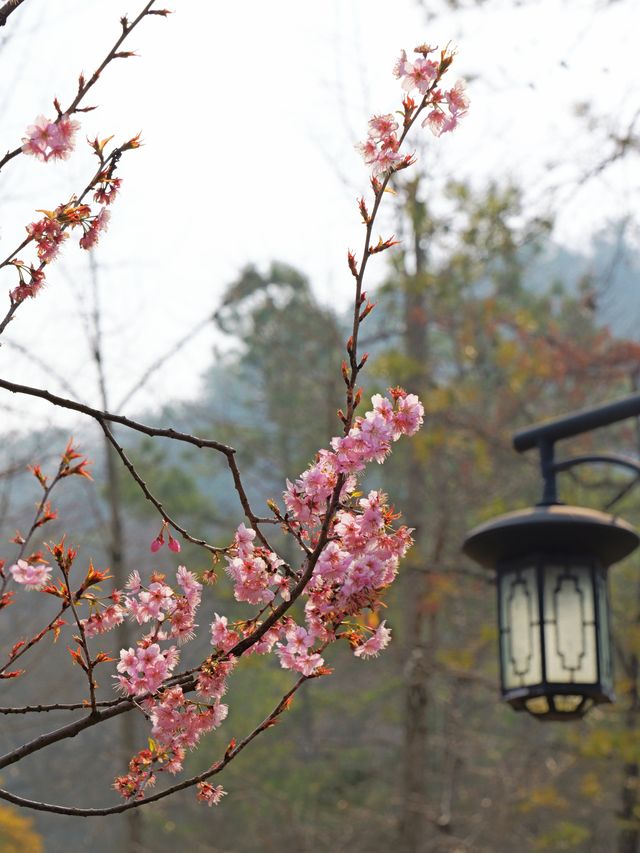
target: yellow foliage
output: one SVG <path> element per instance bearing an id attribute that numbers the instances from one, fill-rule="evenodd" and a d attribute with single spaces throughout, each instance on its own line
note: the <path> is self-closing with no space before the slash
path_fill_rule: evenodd
<path id="1" fill-rule="evenodd" d="M 570 850 L 584 843 L 591 835 L 590 831 L 584 826 L 568 821 L 561 821 L 548 833 L 536 839 L 534 846 L 536 850 L 546 850 L 557 851 Z"/>
<path id="2" fill-rule="evenodd" d="M 5 853 L 43 853 L 44 848 L 41 836 L 33 828 L 33 821 L 14 809 L 0 806 L 0 852 Z"/>
<path id="3" fill-rule="evenodd" d="M 480 637 L 481 645 L 486 645 L 490 643 L 494 643 L 498 637 L 498 627 L 494 624 L 485 623 L 481 626 L 480 633 Z"/>
<path id="4" fill-rule="evenodd" d="M 580 790 L 583 795 L 591 799 L 598 799 L 602 794 L 602 788 L 597 774 L 593 772 L 589 772 L 584 775 L 580 784 Z"/>
<path id="5" fill-rule="evenodd" d="M 631 625 L 626 627 L 624 635 L 624 639 L 625 649 L 632 652 L 637 655 L 640 654 L 640 625 Z"/>
<path id="6" fill-rule="evenodd" d="M 589 732 L 587 736 L 581 736 L 577 744 L 582 755 L 593 758 L 603 758 L 607 757 L 613 752 L 615 744 L 611 732 L 601 728 L 597 728 Z"/>
<path id="7" fill-rule="evenodd" d="M 454 670 L 459 670 L 468 671 L 475 665 L 475 654 L 473 650 L 469 649 L 442 649 L 437 654 L 437 658 L 439 662 Z"/>
<path id="8" fill-rule="evenodd" d="M 558 791 L 554 786 L 551 785 L 547 786 L 542 786 L 532 789 L 527 793 L 526 800 L 520 803 L 518 807 L 521 812 L 529 812 L 537 808 L 543 808 L 566 809 L 568 806 L 568 802 Z"/>

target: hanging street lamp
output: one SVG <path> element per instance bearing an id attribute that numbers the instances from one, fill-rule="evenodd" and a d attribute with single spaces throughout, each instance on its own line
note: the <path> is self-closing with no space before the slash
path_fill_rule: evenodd
<path id="1" fill-rule="evenodd" d="M 569 720 L 582 717 L 593 705 L 614 701 L 607 573 L 610 566 L 628 556 L 640 544 L 640 538 L 632 526 L 608 513 L 562 504 L 557 496 L 556 475 L 579 465 L 599 463 L 618 465 L 636 473 L 632 485 L 640 479 L 640 462 L 615 454 L 580 456 L 561 461 L 555 461 L 555 442 L 628 418 L 640 416 L 640 393 L 594 409 L 582 411 L 517 432 L 512 441 L 517 452 L 538 448 L 544 486 L 542 499 L 536 507 L 505 514 L 471 530 L 464 541 L 463 552 L 483 566 L 495 571 L 497 577 L 501 695 L 517 711 L 525 710 L 540 720 Z M 617 500 L 630 489 L 626 487 Z"/>

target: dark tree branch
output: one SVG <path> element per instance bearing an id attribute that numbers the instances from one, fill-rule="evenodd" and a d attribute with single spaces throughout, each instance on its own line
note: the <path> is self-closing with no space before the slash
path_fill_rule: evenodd
<path id="1" fill-rule="evenodd" d="M 5 25 L 10 14 L 19 6 L 25 1 L 23 0 L 7 0 L 0 8 L 0 27 Z"/>

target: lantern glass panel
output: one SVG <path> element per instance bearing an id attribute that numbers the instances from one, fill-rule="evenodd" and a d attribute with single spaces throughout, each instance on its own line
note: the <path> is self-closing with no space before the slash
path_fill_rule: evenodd
<path id="1" fill-rule="evenodd" d="M 607 578 L 604 571 L 598 570 L 596 574 L 597 608 L 599 625 L 598 630 L 600 662 L 600 680 L 605 690 L 613 690 L 613 670 L 611 650 L 611 642 L 609 622 L 609 606 L 608 601 Z"/>
<path id="2" fill-rule="evenodd" d="M 503 688 L 509 689 L 537 684 L 542 681 L 542 667 L 539 601 L 536 568 L 530 566 L 502 573 L 500 577 L 500 613 L 501 617 L 500 634 L 502 664 Z"/>
<path id="3" fill-rule="evenodd" d="M 570 565 L 548 565 L 544 567 L 544 625 L 546 681 L 556 683 L 598 683 L 598 675 L 594 593 L 591 566 Z"/>

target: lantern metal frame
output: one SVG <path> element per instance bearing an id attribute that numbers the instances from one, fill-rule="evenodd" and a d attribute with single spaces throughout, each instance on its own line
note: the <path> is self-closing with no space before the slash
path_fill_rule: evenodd
<path id="1" fill-rule="evenodd" d="M 630 554 L 640 543 L 640 537 L 630 525 L 613 515 L 581 507 L 566 506 L 559 501 L 556 480 L 558 474 L 586 464 L 605 464 L 623 467 L 636 475 L 604 509 L 610 509 L 640 481 L 640 462 L 618 454 L 602 454 L 578 456 L 559 461 L 555 459 L 555 442 L 640 415 L 640 394 L 635 394 L 596 408 L 584 410 L 544 423 L 535 425 L 514 435 L 513 446 L 517 452 L 538 449 L 543 486 L 542 500 L 535 507 L 506 514 L 477 527 L 467 535 L 463 547 L 465 553 L 483 566 L 497 571 L 499 640 L 502 698 L 518 711 L 525 710 L 540 720 L 568 720 L 582 717 L 592 705 L 614 701 L 607 574 L 610 566 Z M 591 637 L 595 654 L 596 677 L 587 682 L 549 681 L 545 629 L 553 622 L 545 617 L 545 588 L 551 566 L 581 567 L 591 584 L 593 623 L 584 622 L 584 599 L 576 581 L 583 632 L 586 625 L 593 628 Z M 540 677 L 536 682 L 514 687 L 506 683 L 505 636 L 507 620 L 502 608 L 502 584 L 510 574 L 526 568 L 534 570 L 538 621 L 529 625 L 537 630 L 540 653 Z"/>

